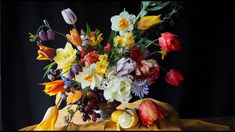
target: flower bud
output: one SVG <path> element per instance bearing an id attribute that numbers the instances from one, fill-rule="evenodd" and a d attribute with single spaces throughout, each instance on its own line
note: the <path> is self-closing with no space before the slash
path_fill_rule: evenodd
<path id="1" fill-rule="evenodd" d="M 179 72 L 177 70 L 171 69 L 165 76 L 165 81 L 170 84 L 174 86 L 179 86 L 182 80 L 183 81 L 184 80 L 184 76 Z"/>
<path id="2" fill-rule="evenodd" d="M 48 40 L 54 40 L 55 36 L 55 31 L 51 29 L 47 30 L 47 36 Z"/>
<path id="3" fill-rule="evenodd" d="M 68 72 L 68 77 L 69 79 L 73 79 L 75 76 L 75 74 L 71 68 Z"/>
<path id="4" fill-rule="evenodd" d="M 54 81 L 55 77 L 51 74 L 47 74 L 49 75 L 47 76 L 49 80 Z"/>
<path id="5" fill-rule="evenodd" d="M 47 35 L 48 34 L 44 31 L 42 29 L 39 33 L 39 37 L 41 41 L 47 41 L 48 40 Z"/>
<path id="6" fill-rule="evenodd" d="M 62 10 L 61 12 L 64 19 L 66 23 L 72 25 L 76 23 L 77 19 L 77 18 L 73 11 L 69 8 Z"/>
<path id="7" fill-rule="evenodd" d="M 152 126 L 152 125 L 157 123 L 161 120 L 167 116 L 167 112 L 157 104 L 153 101 L 149 99 L 146 99 L 140 103 L 139 108 L 139 115 L 141 120 L 143 124 L 143 125 L 147 125 L 148 127 Z"/>
<path id="8" fill-rule="evenodd" d="M 80 71 L 82 71 L 82 67 L 78 64 L 74 64 L 72 67 L 72 71 L 76 74 L 79 74 Z"/>

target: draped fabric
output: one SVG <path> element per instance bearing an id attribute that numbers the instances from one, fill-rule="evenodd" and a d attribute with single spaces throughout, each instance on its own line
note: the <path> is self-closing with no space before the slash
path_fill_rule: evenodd
<path id="1" fill-rule="evenodd" d="M 214 3 L 194 2 L 185 2 L 183 12 L 179 13 L 179 18 L 175 19 L 175 26 L 169 26 L 169 31 L 178 35 L 181 41 L 182 47 L 182 51 L 175 53 L 170 53 L 162 63 L 165 69 L 175 68 L 184 74 L 185 79 L 180 87 L 174 87 L 167 85 L 164 81 L 164 72 L 161 72 L 162 76 L 150 88 L 150 93 L 147 97 L 153 98 L 162 101 L 167 102 L 175 108 L 181 118 L 194 118 L 235 115 L 235 94 L 234 77 L 235 57 L 234 53 L 235 49 L 234 44 L 234 10 L 235 2 L 212 2 Z M 91 1 L 87 2 L 83 1 L 74 1 L 23 2 L 5 2 L 1 2 L 1 87 L 1 100 L 2 116 L 1 121 L 3 130 L 16 130 L 40 122 L 46 111 L 50 106 L 54 105 L 54 97 L 50 97 L 43 93 L 43 87 L 37 84 L 42 82 L 49 81 L 45 78 L 42 78 L 44 73 L 43 67 L 50 62 L 36 60 L 38 47 L 35 44 L 28 41 L 28 32 L 35 33 L 38 27 L 43 23 L 43 19 L 47 19 L 53 29 L 67 34 L 72 27 L 65 23 L 60 12 L 63 9 L 70 8 L 74 11 L 78 18 L 76 25 L 78 29 L 85 28 L 86 22 L 88 22 L 92 29 L 99 28 L 107 41 L 111 29 L 110 17 L 118 14 L 125 8 L 129 13 L 138 15 L 140 8 L 140 1 Z M 57 48 L 65 46 L 66 40 L 60 36 L 56 36 L 56 40 L 51 43 L 51 47 Z"/>

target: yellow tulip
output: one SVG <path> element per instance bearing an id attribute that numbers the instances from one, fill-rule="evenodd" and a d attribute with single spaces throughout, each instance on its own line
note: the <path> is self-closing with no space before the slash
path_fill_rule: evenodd
<path id="1" fill-rule="evenodd" d="M 145 16 L 140 19 L 138 23 L 137 22 L 138 29 L 142 30 L 146 30 L 153 26 L 161 23 L 162 21 L 160 17 L 160 15 L 156 16 Z"/>
<path id="2" fill-rule="evenodd" d="M 58 115 L 59 111 L 57 107 L 53 106 L 49 108 L 48 109 L 45 115 L 44 116 L 44 117 L 40 124 L 38 124 L 36 128 L 33 130 L 36 131 L 55 130 L 55 125 Z"/>

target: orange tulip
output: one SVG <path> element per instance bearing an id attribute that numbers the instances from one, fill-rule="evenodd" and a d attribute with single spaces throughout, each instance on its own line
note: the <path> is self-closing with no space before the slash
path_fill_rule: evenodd
<path id="1" fill-rule="evenodd" d="M 48 109 L 45 115 L 44 116 L 44 117 L 40 124 L 39 123 L 35 129 L 34 127 L 34 131 L 42 131 L 51 130 L 55 130 L 55 123 L 56 123 L 59 112 L 58 108 L 54 106 L 53 106 L 49 108 Z"/>
<path id="2" fill-rule="evenodd" d="M 71 29 L 73 30 L 70 30 L 70 34 L 66 34 L 66 36 L 70 41 L 71 42 L 76 46 L 80 46 L 82 42 L 82 40 L 79 34 L 75 28 Z"/>
<path id="3" fill-rule="evenodd" d="M 64 86 L 64 81 L 62 80 L 55 80 L 57 81 L 49 82 L 42 83 L 42 85 L 45 85 L 45 89 L 44 92 L 50 96 L 56 95 L 56 94 L 60 92 L 64 92 L 65 91 Z"/>
<path id="4" fill-rule="evenodd" d="M 38 44 L 38 48 L 39 47 L 37 60 L 53 60 L 54 56 L 55 58 L 56 53 L 54 49 L 52 48 L 47 47 L 41 44 Z"/>

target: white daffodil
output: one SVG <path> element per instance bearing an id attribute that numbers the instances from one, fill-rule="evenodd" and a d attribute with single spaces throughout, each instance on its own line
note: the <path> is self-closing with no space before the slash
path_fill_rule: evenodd
<path id="1" fill-rule="evenodd" d="M 135 21 L 136 17 L 135 15 L 131 14 L 130 14 L 126 11 L 125 10 L 118 15 L 113 16 L 111 19 L 111 24 L 112 22 L 111 29 L 115 31 L 119 31 L 119 34 L 122 35 L 126 32 L 128 31 L 132 31 L 133 29 L 133 22 Z"/>
<path id="2" fill-rule="evenodd" d="M 104 89 L 104 95 L 105 99 L 109 101 L 110 102 L 114 101 L 114 100 L 118 101 L 122 103 L 128 103 L 128 101 L 132 98 L 131 94 L 132 80 L 131 78 L 126 76 L 124 77 L 118 77 L 114 75 L 115 71 L 111 72 L 110 72 L 109 78 L 108 78 L 109 80 L 107 84 L 106 82 L 106 87 Z"/>
<path id="3" fill-rule="evenodd" d="M 86 88 L 86 87 L 90 86 L 90 87 L 93 91 L 95 86 L 96 87 L 100 86 L 100 82 L 102 81 L 102 77 L 101 76 L 97 74 L 96 69 L 96 64 L 94 63 L 92 64 L 88 67 L 84 67 L 82 73 L 81 71 L 77 77 L 76 75 L 76 81 L 81 83 L 82 89 Z"/>

